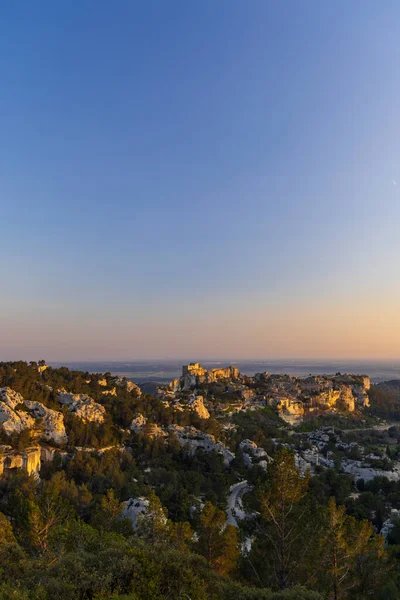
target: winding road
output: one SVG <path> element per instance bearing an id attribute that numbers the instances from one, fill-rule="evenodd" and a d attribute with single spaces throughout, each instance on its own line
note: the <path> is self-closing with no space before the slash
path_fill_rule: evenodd
<path id="1" fill-rule="evenodd" d="M 244 480 L 234 485 L 230 488 L 230 492 L 227 498 L 227 518 L 226 525 L 232 525 L 236 527 L 238 526 L 237 520 L 235 514 L 244 516 L 244 513 L 240 503 L 241 496 L 247 491 L 251 489 L 251 486 L 249 486 L 247 480 Z"/>

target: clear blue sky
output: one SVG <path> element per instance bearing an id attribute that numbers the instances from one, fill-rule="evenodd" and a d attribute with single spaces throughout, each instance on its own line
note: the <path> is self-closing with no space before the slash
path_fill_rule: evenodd
<path id="1" fill-rule="evenodd" d="M 0 187 L 1 231 L 0 358 L 44 358 L 56 360 L 151 357 L 399 357 L 400 247 L 400 3 L 396 0 L 305 1 L 265 0 L 179 0 L 97 2 L 10 2 L 0 6 Z"/>

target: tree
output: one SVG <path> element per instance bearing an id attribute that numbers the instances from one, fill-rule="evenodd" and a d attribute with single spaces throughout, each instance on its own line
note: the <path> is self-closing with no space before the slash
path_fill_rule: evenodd
<path id="1" fill-rule="evenodd" d="M 11 544 L 16 543 L 11 524 L 4 515 L 3 513 L 0 513 L 0 546 L 7 544 Z"/>
<path id="2" fill-rule="evenodd" d="M 233 570 L 236 566 L 239 555 L 237 529 L 230 524 L 225 527 L 226 517 L 225 512 L 214 506 L 211 502 L 207 502 L 204 507 L 200 517 L 199 539 L 197 545 L 197 551 L 206 558 L 212 568 L 220 575 L 226 575 Z"/>
<path id="3" fill-rule="evenodd" d="M 114 531 L 128 535 L 133 534 L 132 524 L 129 518 L 123 518 L 123 504 L 115 497 L 113 489 L 109 489 L 106 494 L 106 495 L 101 498 L 100 507 L 96 510 L 92 519 L 93 524 L 98 528 L 104 529 L 106 531 Z"/>
<path id="4" fill-rule="evenodd" d="M 374 590 L 378 581 L 372 582 L 367 571 L 374 562 L 374 571 L 381 564 L 384 557 L 383 546 L 384 540 L 373 539 L 373 526 L 366 520 L 360 522 L 350 516 L 346 515 L 346 510 L 344 506 L 337 506 L 334 498 L 330 497 L 326 511 L 326 519 L 324 531 L 319 544 L 319 561 L 317 578 L 320 586 L 328 592 L 331 600 L 339 600 L 347 597 L 348 591 L 357 587 L 370 591 L 371 585 Z"/>
<path id="5" fill-rule="evenodd" d="M 258 528 L 255 554 L 260 555 L 255 557 L 255 562 L 259 565 L 268 560 L 270 567 L 267 573 L 271 575 L 268 583 L 282 589 L 294 584 L 296 568 L 305 558 L 306 553 L 312 544 L 314 532 L 310 526 L 309 512 L 310 508 L 306 498 L 310 478 L 308 474 L 304 475 L 295 465 L 294 455 L 285 448 L 276 454 L 274 461 L 269 464 L 267 486 L 261 497 L 261 516 Z"/>
<path id="6" fill-rule="evenodd" d="M 146 511 L 138 516 L 137 525 L 137 534 L 147 542 L 153 544 L 162 544 L 169 541 L 172 531 L 172 523 L 167 517 L 167 511 L 162 505 L 160 500 L 153 492 L 148 499 L 149 503 Z"/>
<path id="7" fill-rule="evenodd" d="M 194 533 L 188 522 L 179 522 L 175 523 L 171 529 L 171 536 L 170 541 L 171 547 L 177 550 L 182 553 L 188 553 L 188 544 L 192 539 Z"/>

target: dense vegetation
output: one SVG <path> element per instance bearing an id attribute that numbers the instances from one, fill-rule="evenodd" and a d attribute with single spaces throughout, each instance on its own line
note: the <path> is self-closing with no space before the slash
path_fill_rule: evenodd
<path id="1" fill-rule="evenodd" d="M 396 380 L 384 382 L 372 386 L 369 392 L 369 396 L 371 405 L 371 413 L 380 417 L 395 420 L 400 420 L 400 381 Z"/>
<path id="2" fill-rule="evenodd" d="M 36 363 L 0 363 L 0 387 L 8 385 L 29 399 L 36 399 L 51 408 L 60 409 L 55 393 L 59 389 L 88 394 L 107 408 L 107 423 L 86 425 L 63 409 L 69 438 L 68 446 L 60 449 L 52 462 L 43 463 L 39 479 L 20 471 L 9 471 L 0 481 L 0 600 L 263 600 L 357 600 L 366 599 L 389 600 L 399 598 L 400 521 L 391 531 L 387 548 L 382 537 L 377 534 L 391 507 L 400 507 L 400 483 L 377 478 L 367 483 L 359 481 L 356 487 L 351 476 L 333 469 L 319 469 L 312 479 L 299 472 L 292 452 L 283 446 L 289 437 L 279 418 L 271 410 L 233 414 L 230 430 L 218 419 L 201 420 L 197 415 L 175 411 L 153 396 L 129 393 L 122 387 L 116 395 L 103 395 L 98 375 L 49 368 L 39 375 Z M 128 426 L 137 411 L 147 416 L 151 424 L 190 424 L 223 440 L 238 455 L 227 469 L 220 454 L 199 450 L 192 456 L 185 452 L 172 435 L 165 439 L 130 433 Z M 253 489 L 243 497 L 248 518 L 240 521 L 240 529 L 226 524 L 226 498 L 231 485 L 246 478 Z M 237 449 L 241 440 L 250 438 L 274 457 L 266 472 L 256 464 L 247 469 Z M 148 508 L 133 529 L 131 521 L 123 518 L 123 501 L 140 497 L 148 498 Z M 388 446 L 387 460 L 397 457 L 400 434 L 395 428 L 384 439 Z M 357 431 L 345 435 L 363 437 L 371 447 L 382 442 L 379 436 Z M 17 435 L 11 442 L 16 448 L 30 442 Z M 74 445 L 91 446 L 91 452 L 73 452 Z M 95 450 L 112 445 L 116 447 L 102 453 Z M 103 377 L 112 384 L 110 373 Z"/>

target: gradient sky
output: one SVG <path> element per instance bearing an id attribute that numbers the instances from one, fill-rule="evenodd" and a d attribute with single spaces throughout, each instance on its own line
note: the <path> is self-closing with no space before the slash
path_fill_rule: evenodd
<path id="1" fill-rule="evenodd" d="M 77 2 L 3 2 L 0 8 L 0 192 L 1 230 L 0 359 L 94 360 L 155 357 L 318 358 L 400 358 L 400 3 L 396 0 L 288 0 L 199 0 L 85 1 Z"/>

